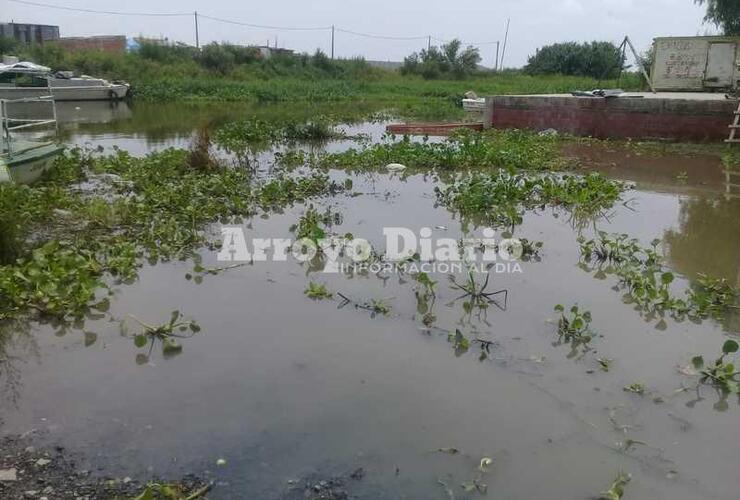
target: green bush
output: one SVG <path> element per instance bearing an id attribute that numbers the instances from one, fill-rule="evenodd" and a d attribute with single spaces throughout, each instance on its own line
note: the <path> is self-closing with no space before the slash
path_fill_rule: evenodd
<path id="1" fill-rule="evenodd" d="M 203 47 L 199 56 L 198 59 L 201 65 L 208 69 L 225 75 L 234 69 L 236 59 L 235 54 L 224 47 L 214 42 Z"/>
<path id="2" fill-rule="evenodd" d="M 418 53 L 414 53 L 405 58 L 401 73 L 419 75 L 426 79 L 438 79 L 444 77 L 451 77 L 457 79 L 463 79 L 475 71 L 481 59 L 478 49 L 471 46 L 460 52 L 462 43 L 456 39 L 440 47 L 433 46 Z"/>
<path id="3" fill-rule="evenodd" d="M 619 48 L 611 42 L 595 42 L 581 43 L 572 42 L 549 45 L 538 50 L 535 55 L 529 57 L 528 62 L 524 69 L 526 73 L 533 75 L 554 74 L 581 76 L 586 76 L 598 79 L 607 78 L 615 78 L 624 62 L 622 54 Z"/>
<path id="4" fill-rule="evenodd" d="M 12 38 L 4 37 L 0 36 L 0 55 L 12 55 L 17 50 L 18 46 L 17 41 Z"/>

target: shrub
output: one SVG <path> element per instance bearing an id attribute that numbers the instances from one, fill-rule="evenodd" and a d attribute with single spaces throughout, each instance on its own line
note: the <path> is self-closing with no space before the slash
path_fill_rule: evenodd
<path id="1" fill-rule="evenodd" d="M 203 47 L 199 56 L 199 61 L 201 65 L 210 70 L 225 74 L 229 73 L 234 67 L 236 60 L 235 54 L 224 46 L 214 42 Z"/>
<path id="2" fill-rule="evenodd" d="M 460 51 L 462 43 L 456 39 L 438 48 L 436 46 L 425 49 L 418 53 L 414 53 L 405 58 L 401 73 L 406 74 L 413 74 L 420 75 L 426 79 L 435 79 L 443 77 L 452 77 L 456 79 L 463 79 L 475 71 L 481 59 L 479 49 L 469 46 L 464 50 Z"/>
<path id="3" fill-rule="evenodd" d="M 528 62 L 524 69 L 526 73 L 533 75 L 550 74 L 556 74 L 580 76 L 586 76 L 598 79 L 607 78 L 615 78 L 624 62 L 622 54 L 617 46 L 610 42 L 595 42 L 579 44 L 575 42 L 561 43 L 545 46 L 538 50 L 535 55 L 529 57 Z"/>
<path id="4" fill-rule="evenodd" d="M 4 37 L 0 36 L 0 55 L 12 54 L 17 50 L 18 44 L 16 40 L 12 38 Z"/>

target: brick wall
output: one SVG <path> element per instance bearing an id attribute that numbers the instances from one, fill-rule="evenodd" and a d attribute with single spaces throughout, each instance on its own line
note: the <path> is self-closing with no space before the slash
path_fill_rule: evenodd
<path id="1" fill-rule="evenodd" d="M 94 50 L 99 50 L 111 53 L 125 53 L 126 49 L 126 36 L 98 36 L 96 37 L 85 37 L 63 38 L 55 42 L 61 47 L 69 51 Z"/>

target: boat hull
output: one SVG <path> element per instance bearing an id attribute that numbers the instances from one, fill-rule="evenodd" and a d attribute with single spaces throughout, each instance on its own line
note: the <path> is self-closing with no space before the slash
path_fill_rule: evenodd
<path id="1" fill-rule="evenodd" d="M 107 100 L 120 100 L 126 97 L 130 88 L 126 85 L 119 85 L 113 84 L 109 86 L 90 86 L 38 87 L 0 87 L 0 99 L 16 99 L 35 98 L 47 96 L 51 93 L 56 101 L 84 101 Z"/>
<path id="2" fill-rule="evenodd" d="M 29 184 L 34 182 L 40 178 L 52 165 L 57 156 L 63 151 L 63 147 L 54 143 L 45 143 L 31 149 L 22 151 L 15 155 L 10 156 L 4 155 L 0 156 L 0 183 L 9 182 L 20 184 Z"/>

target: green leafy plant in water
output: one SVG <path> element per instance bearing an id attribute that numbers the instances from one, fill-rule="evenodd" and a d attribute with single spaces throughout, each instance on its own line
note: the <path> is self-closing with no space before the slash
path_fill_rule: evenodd
<path id="1" fill-rule="evenodd" d="M 324 213 L 320 213 L 312 206 L 311 205 L 301 217 L 296 225 L 290 229 L 295 232 L 297 239 L 308 239 L 316 243 L 327 237 L 327 232 L 324 226 L 329 225 L 336 219 L 328 208 Z"/>
<path id="2" fill-rule="evenodd" d="M 572 350 L 569 357 L 577 357 L 581 349 L 582 355 L 589 350 L 589 345 L 595 335 L 590 326 L 592 319 L 591 311 L 581 311 L 578 305 L 573 305 L 567 313 L 563 305 L 559 304 L 554 307 L 554 311 L 560 314 L 557 325 L 557 331 L 559 339 L 558 345 L 564 343 L 570 345 Z"/>
<path id="3" fill-rule="evenodd" d="M 212 489 L 212 484 L 205 485 L 194 490 L 188 491 L 183 485 L 175 483 L 151 483 L 144 487 L 142 492 L 130 500 L 196 500 L 204 498 L 207 493 Z"/>
<path id="4" fill-rule="evenodd" d="M 282 139 L 286 141 L 326 141 L 334 139 L 341 139 L 346 137 L 346 135 L 336 130 L 333 125 L 331 120 L 325 116 L 318 116 L 306 122 L 289 122 L 282 125 L 281 130 Z"/>
<path id="5" fill-rule="evenodd" d="M 733 362 L 728 362 L 727 357 L 738 352 L 740 347 L 737 341 L 733 340 L 727 340 L 722 347 L 722 354 L 715 361 L 713 365 L 706 366 L 703 356 L 697 356 L 692 359 L 692 364 L 700 373 L 702 377 L 702 383 L 710 383 L 723 392 L 734 394 L 740 394 L 740 383 L 737 379 L 740 374 Z"/>
<path id="6" fill-rule="evenodd" d="M 182 353 L 182 346 L 178 340 L 190 338 L 202 330 L 198 323 L 192 320 L 185 320 L 183 314 L 176 310 L 171 313 L 169 322 L 158 325 L 152 325 L 145 323 L 133 316 L 130 316 L 142 327 L 142 331 L 133 337 L 134 345 L 138 348 L 144 348 L 148 343 L 150 346 L 148 355 L 141 354 L 137 355 L 137 362 L 141 364 L 148 362 L 150 356 L 154 346 L 157 341 L 161 342 L 162 346 L 162 352 L 165 357 L 171 357 Z M 125 334 L 126 326 L 123 322 L 122 327 Z"/>
<path id="7" fill-rule="evenodd" d="M 213 247 L 207 227 L 211 222 L 238 223 L 242 217 L 254 215 L 257 205 L 267 209 L 277 209 L 315 197 L 336 194 L 345 188 L 320 173 L 303 177 L 279 177 L 260 185 L 256 184 L 252 175 L 242 169 L 222 168 L 192 168 L 189 151 L 171 149 L 136 158 L 123 151 L 107 156 L 91 156 L 74 149 L 61 157 L 56 170 L 35 186 L 0 185 L 1 220 L 13 222 L 5 232 L 11 241 L 2 250 L 6 262 L 0 269 L 0 317 L 18 316 L 36 310 L 55 317 L 82 317 L 88 309 L 101 303 L 95 292 L 109 287 L 109 279 L 126 283 L 135 280 L 143 261 L 148 260 L 152 264 L 167 260 L 195 258 L 200 247 Z M 103 187 L 88 191 L 69 185 L 95 175 L 107 178 Z"/>
<path id="8" fill-rule="evenodd" d="M 560 175 L 551 174 L 537 175 L 500 171 L 495 173 L 475 173 L 467 176 L 445 189 L 435 188 L 438 201 L 444 205 L 461 213 L 462 216 L 494 226 L 512 226 L 521 224 L 524 210 L 540 209 L 546 206 L 560 207 L 570 211 L 576 221 L 600 216 L 618 200 L 624 188 L 621 183 L 607 179 L 599 174 L 593 173 L 586 176 Z"/>
<path id="9" fill-rule="evenodd" d="M 52 241 L 32 251 L 29 257 L 21 259 L 15 266 L 0 266 L 0 316 L 31 307 L 42 314 L 62 318 L 68 315 L 81 318 L 89 308 L 97 305 L 102 308 L 107 299 L 96 302 L 96 291 L 105 286 L 100 277 L 104 269 L 93 253 L 76 249 L 70 245 Z"/>
<path id="10" fill-rule="evenodd" d="M 688 298 L 689 302 L 692 306 L 694 314 L 700 317 L 711 317 L 718 320 L 723 318 L 728 309 L 738 309 L 736 303 L 740 294 L 737 289 L 730 285 L 726 279 L 713 278 L 703 274 L 699 274 L 694 284 L 688 292 Z"/>
<path id="11" fill-rule="evenodd" d="M 265 183 L 256 190 L 255 196 L 259 205 L 265 208 L 280 208 L 305 201 L 311 198 L 335 195 L 343 191 L 345 187 L 331 180 L 325 175 L 316 173 L 305 177 L 298 177 L 280 176 Z"/>
<path id="12" fill-rule="evenodd" d="M 324 167 L 338 167 L 352 170 L 367 169 L 373 170 L 391 163 L 401 163 L 410 168 L 439 169 L 455 169 L 471 167 L 494 167 L 516 169 L 544 169 L 559 168 L 560 160 L 556 140 L 539 136 L 534 132 L 513 130 L 500 130 L 483 133 L 461 130 L 442 142 L 414 141 L 407 137 L 395 142 L 391 136 L 387 142 L 371 145 L 360 150 L 353 149 L 340 153 L 325 154 L 318 158 L 318 163 Z"/>
<path id="13" fill-rule="evenodd" d="M 448 340 L 453 346 L 456 356 L 459 357 L 468 352 L 470 345 L 470 340 L 464 336 L 462 332 L 458 329 L 456 329 L 454 334 L 448 334 Z"/>
<path id="14" fill-rule="evenodd" d="M 333 293 L 328 290 L 325 284 L 317 283 L 312 281 L 304 292 L 309 298 L 316 300 L 320 300 L 329 299 L 333 298 Z"/>
<path id="15" fill-rule="evenodd" d="M 598 500 L 621 500 L 623 497 L 625 488 L 631 480 L 631 474 L 621 473 L 617 477 L 612 484 L 609 489 L 601 493 Z"/>
<path id="16" fill-rule="evenodd" d="M 373 318 L 379 315 L 387 316 L 391 311 L 391 306 L 386 302 L 392 298 L 384 299 L 371 299 L 368 301 L 356 301 L 348 297 L 344 294 L 338 291 L 337 294 L 342 300 L 337 308 L 341 309 L 350 304 L 354 305 L 355 308 L 370 311 L 371 315 Z"/>
<path id="17" fill-rule="evenodd" d="M 624 297 L 625 302 L 634 303 L 637 309 L 650 314 L 668 312 L 677 319 L 688 317 L 694 319 L 704 319 L 710 317 L 718 320 L 722 319 L 728 310 L 737 308 L 735 303 L 740 295 L 726 280 L 711 278 L 700 274 L 696 281 L 688 291 L 685 298 L 680 298 L 671 292 L 671 286 L 675 279 L 675 275 L 664 267 L 662 256 L 659 251 L 660 240 L 652 240 L 650 247 L 642 247 L 636 239 L 631 239 L 625 234 L 609 235 L 601 231 L 596 239 L 581 242 L 581 267 L 588 271 L 596 271 L 595 276 L 600 279 L 612 274 L 619 278 L 619 285 L 628 292 Z"/>
<path id="18" fill-rule="evenodd" d="M 502 309 L 506 308 L 508 297 L 508 290 L 503 289 L 493 292 L 486 292 L 489 284 L 490 277 L 490 273 L 486 273 L 486 277 L 483 283 L 479 284 L 476 280 L 471 269 L 468 269 L 465 283 L 460 283 L 456 280 L 454 275 L 448 275 L 452 288 L 465 292 L 462 295 L 453 300 L 453 302 L 465 298 L 467 299 L 467 308 L 477 307 L 481 309 L 487 308 L 490 304 L 494 304 Z M 493 298 L 498 295 L 504 295 L 504 303 L 502 306 Z"/>
<path id="19" fill-rule="evenodd" d="M 638 382 L 627 385 L 623 389 L 625 392 L 629 392 L 640 395 L 644 395 L 646 391 L 645 385 L 641 383 Z"/>
<path id="20" fill-rule="evenodd" d="M 365 304 L 365 308 L 369 310 L 374 314 L 378 314 L 386 316 L 390 313 L 391 309 L 384 299 L 371 299 L 370 302 Z"/>
<path id="21" fill-rule="evenodd" d="M 436 301 L 436 288 L 437 282 L 431 279 L 427 273 L 420 272 L 413 275 L 413 277 L 418 284 L 414 291 L 417 301 L 417 312 L 422 318 L 422 323 L 427 327 L 431 327 L 436 321 L 436 317 L 433 312 Z"/>

